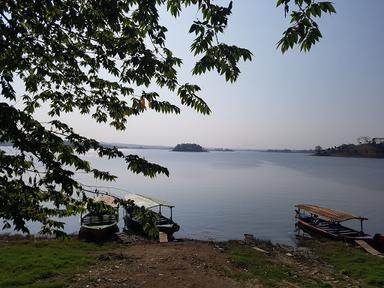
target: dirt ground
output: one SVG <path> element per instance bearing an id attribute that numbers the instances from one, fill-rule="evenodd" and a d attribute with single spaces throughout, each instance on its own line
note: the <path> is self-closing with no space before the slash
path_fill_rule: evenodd
<path id="1" fill-rule="evenodd" d="M 220 243 L 204 242 L 187 240 L 182 242 L 162 243 L 152 243 L 116 244 L 115 248 L 109 252 L 104 252 L 99 255 L 99 264 L 91 269 L 87 274 L 77 275 L 70 287 L 104 288 L 109 287 L 141 287 L 145 288 L 186 287 L 218 287 L 222 288 L 231 287 L 265 287 L 256 279 L 238 282 L 228 276 L 241 269 L 232 264 L 226 251 L 235 245 L 244 245 L 239 242 L 229 243 L 231 242 Z M 340 282 L 340 275 L 334 275 L 338 273 L 330 266 L 316 258 L 307 250 L 290 251 L 289 248 L 259 243 L 257 247 L 265 251 L 273 261 L 280 264 L 294 266 L 297 272 L 289 276 L 293 279 L 303 277 L 310 278 L 325 284 L 329 287 L 359 287 L 360 284 L 345 276 Z M 289 278 L 281 287 L 301 287 L 296 285 L 294 281 L 290 282 Z"/>
<path id="2" fill-rule="evenodd" d="M 121 245 L 113 252 L 102 254 L 98 258 L 106 265 L 92 268 L 87 275 L 78 275 L 77 283 L 73 283 L 73 287 L 148 287 L 152 288 L 157 287 L 161 288 L 168 287 L 245 287 L 226 276 L 233 268 L 228 258 L 217 245 L 207 243 L 207 242 L 188 241 L 181 242 L 150 244 Z"/>

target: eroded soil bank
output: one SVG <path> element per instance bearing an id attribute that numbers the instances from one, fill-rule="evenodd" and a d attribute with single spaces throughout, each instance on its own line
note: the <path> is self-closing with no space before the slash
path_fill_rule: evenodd
<path id="1" fill-rule="evenodd" d="M 139 243 L 132 245 L 118 246 L 110 251 L 99 255 L 99 264 L 94 266 L 86 273 L 76 275 L 75 280 L 70 287 L 149 287 L 245 287 L 361 287 L 362 283 L 357 279 L 349 276 L 323 260 L 308 247 L 294 248 L 285 246 L 273 245 L 268 242 L 257 241 L 247 244 L 243 241 L 232 241 L 219 243 L 185 240 L 185 241 L 162 244 L 158 243 Z"/>
<path id="2" fill-rule="evenodd" d="M 298 248 L 272 244 L 268 242 L 253 239 L 245 241 L 211 242 L 184 240 L 168 243 L 157 243 L 134 238 L 128 243 L 111 242 L 100 244 L 83 242 L 75 238 L 62 240 L 56 239 L 47 240 L 27 238 L 0 237 L 0 287 L 70 287 L 74 288 L 139 287 L 147 288 L 180 287 L 384 287 L 384 259 L 367 254 L 363 251 L 344 243 L 328 241 L 307 241 Z"/>

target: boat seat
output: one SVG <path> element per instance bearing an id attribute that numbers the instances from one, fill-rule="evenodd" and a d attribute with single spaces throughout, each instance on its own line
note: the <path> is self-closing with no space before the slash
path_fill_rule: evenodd
<path id="1" fill-rule="evenodd" d="M 158 228 L 172 228 L 173 226 L 173 224 L 164 224 L 160 225 L 157 225 Z"/>
<path id="2" fill-rule="evenodd" d="M 338 233 L 341 235 L 357 235 L 359 234 L 354 231 L 350 231 L 348 232 L 344 232 Z"/>
<path id="3" fill-rule="evenodd" d="M 331 227 L 328 227 L 324 228 L 324 230 L 335 231 L 335 232 L 337 231 L 342 232 L 353 231 L 353 230 L 346 228 L 337 228 Z"/>
<path id="4" fill-rule="evenodd" d="M 107 224 L 116 221 L 116 219 L 115 215 L 91 215 L 93 216 L 87 215 L 89 216 L 85 216 L 82 220 L 82 223 L 85 224 L 89 225 L 90 224 Z"/>
<path id="5" fill-rule="evenodd" d="M 354 231 L 346 231 L 332 230 L 324 230 L 330 233 L 339 235 L 347 233 L 350 233 Z"/>
<path id="6" fill-rule="evenodd" d="M 329 227 L 329 223 L 321 222 L 317 224 L 319 225 L 317 226 L 325 227 Z"/>
<path id="7" fill-rule="evenodd" d="M 158 221 L 158 225 L 163 225 L 172 223 L 171 222 L 171 221 L 167 219 L 160 219 L 162 220 Z"/>
<path id="8" fill-rule="evenodd" d="M 348 230 L 337 230 L 334 232 L 341 233 L 339 234 L 344 233 L 352 233 L 350 232 L 355 233 L 356 233 L 356 231 Z"/>

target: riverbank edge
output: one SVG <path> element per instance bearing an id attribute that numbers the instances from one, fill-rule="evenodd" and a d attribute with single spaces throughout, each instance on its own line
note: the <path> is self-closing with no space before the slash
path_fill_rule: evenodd
<path id="1" fill-rule="evenodd" d="M 29 267 L 36 265 L 38 270 L 39 258 L 43 252 L 42 247 L 53 247 L 49 253 L 55 255 L 53 263 L 56 269 L 54 273 L 45 266 L 46 271 L 42 271 L 41 278 L 20 280 L 21 285 L 2 285 L 2 287 L 77 287 L 120 287 L 117 283 L 123 283 L 127 273 L 131 275 L 130 282 L 138 283 L 142 280 L 140 275 L 145 275 L 146 279 L 156 276 L 153 272 L 163 275 L 172 275 L 178 279 L 176 287 L 183 287 L 185 278 L 184 269 L 188 269 L 195 277 L 187 281 L 195 281 L 198 286 L 201 279 L 200 274 L 207 278 L 224 281 L 223 287 L 236 287 L 236 283 L 250 287 L 281 287 L 279 283 L 315 287 L 359 287 L 363 284 L 367 287 L 384 287 L 381 276 L 384 271 L 384 260 L 367 254 L 348 244 L 331 241 L 303 241 L 298 248 L 255 239 L 235 240 L 220 242 L 185 239 L 167 243 L 145 242 L 138 241 L 128 244 L 109 242 L 96 244 L 81 241 L 74 237 L 70 237 L 64 240 L 14 236 L 0 236 L 0 251 L 14 246 L 14 252 L 2 254 L 4 267 L 20 275 L 24 272 L 17 254 L 24 249 L 24 256 L 29 255 Z M 60 262 L 56 262 L 61 258 L 77 269 L 65 268 L 61 273 Z M 74 258 L 64 258 L 64 251 L 73 249 Z M 172 287 L 176 280 L 170 278 L 163 281 Z M 4 255 L 16 260 L 7 264 Z M 168 257 L 175 259 L 171 262 L 161 262 Z"/>

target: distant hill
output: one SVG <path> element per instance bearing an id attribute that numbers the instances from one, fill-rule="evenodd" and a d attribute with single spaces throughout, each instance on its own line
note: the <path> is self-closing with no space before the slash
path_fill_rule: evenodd
<path id="1" fill-rule="evenodd" d="M 319 156 L 329 156 L 352 157 L 376 158 L 384 158 L 384 143 L 366 143 L 362 144 L 357 144 L 359 145 L 351 144 L 344 144 L 336 147 L 325 149 L 321 149 L 321 147 L 317 147 L 316 151 L 314 155 Z"/>
<path id="2" fill-rule="evenodd" d="M 234 152 L 234 151 L 233 149 L 223 148 L 211 148 L 207 149 L 208 151 L 223 152 Z"/>
<path id="3" fill-rule="evenodd" d="M 134 144 L 116 143 L 100 142 L 103 146 L 113 148 L 111 147 L 115 147 L 119 149 L 159 149 L 168 150 L 172 148 L 171 146 L 157 145 L 148 145 Z M 12 146 L 12 143 L 10 142 L 0 142 L 0 146 Z M 70 145 L 68 141 L 65 141 L 66 144 Z"/>
<path id="4" fill-rule="evenodd" d="M 177 144 L 172 150 L 172 151 L 181 152 L 206 152 L 208 151 L 201 146 L 197 144 L 188 143 L 184 143 L 182 144 Z"/>
<path id="5" fill-rule="evenodd" d="M 315 150 L 305 149 L 269 149 L 262 152 L 279 153 L 313 153 L 314 151 Z"/>
<path id="6" fill-rule="evenodd" d="M 115 147 L 121 149 L 159 149 L 168 150 L 172 148 L 171 146 L 155 145 L 148 145 L 134 144 L 116 143 L 111 143 L 101 142 L 101 144 L 107 147 Z"/>

